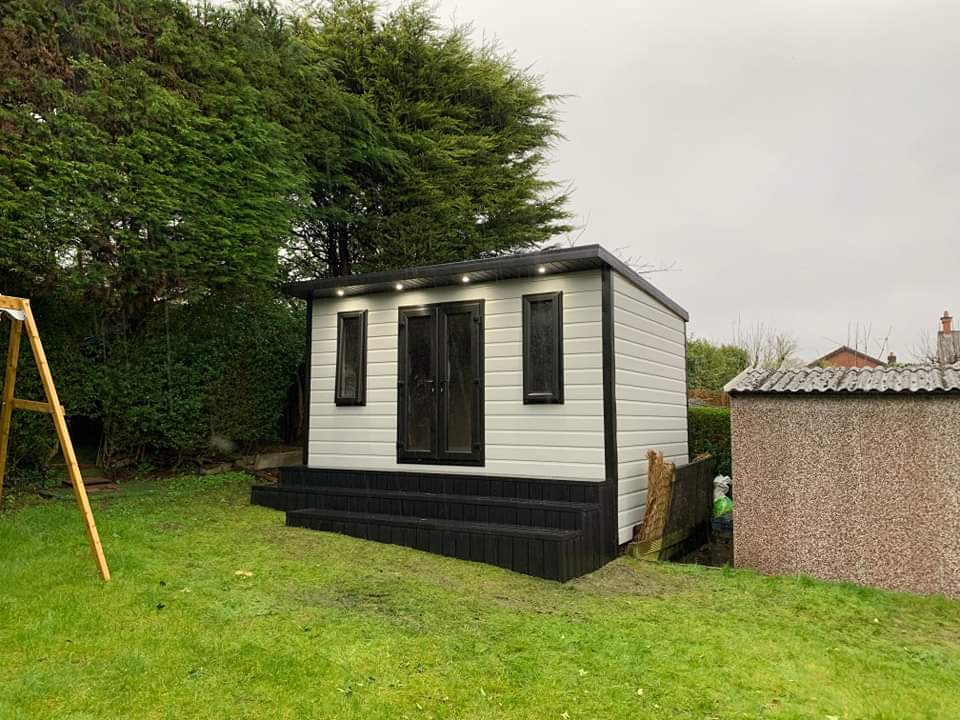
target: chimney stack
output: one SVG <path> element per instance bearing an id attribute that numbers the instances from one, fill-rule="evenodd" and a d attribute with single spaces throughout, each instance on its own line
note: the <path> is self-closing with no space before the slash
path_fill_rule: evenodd
<path id="1" fill-rule="evenodd" d="M 897 362 L 897 357 L 894 352 L 890 352 L 888 355 L 887 362 L 888 365 L 895 365 Z"/>
<path id="2" fill-rule="evenodd" d="M 945 310 L 940 320 L 942 324 L 941 334 L 946 335 L 952 333 L 952 318 L 947 310 Z"/>

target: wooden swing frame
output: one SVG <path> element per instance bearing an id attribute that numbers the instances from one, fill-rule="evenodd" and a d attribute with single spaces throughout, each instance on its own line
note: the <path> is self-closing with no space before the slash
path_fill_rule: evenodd
<path id="1" fill-rule="evenodd" d="M 29 299 L 0 295 L 0 313 L 6 314 L 11 323 L 7 358 L 0 410 L 0 499 L 2 494 L 8 452 L 12 415 L 14 409 L 45 413 L 51 415 L 73 489 L 100 577 L 106 582 L 111 578 L 66 422 L 64 408 L 60 403 L 34 318 L 30 306 Z M 24 326 L 33 353 L 47 402 L 19 399 L 14 396 L 21 337 Z"/>

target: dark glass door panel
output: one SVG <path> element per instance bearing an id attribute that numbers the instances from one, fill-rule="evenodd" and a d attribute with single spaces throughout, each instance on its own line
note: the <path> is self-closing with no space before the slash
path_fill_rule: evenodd
<path id="1" fill-rule="evenodd" d="M 482 307 L 479 302 L 442 305 L 440 312 L 440 342 L 441 376 L 440 382 L 439 447 L 440 457 L 447 460 L 482 461 L 482 392 L 482 346 L 480 341 L 482 316 Z"/>
<path id="2" fill-rule="evenodd" d="M 483 465 L 483 348 L 482 339 L 483 301 L 472 301 L 463 303 L 446 303 L 414 308 L 401 308 L 399 314 L 400 333 L 398 379 L 398 461 Z"/>
<path id="3" fill-rule="evenodd" d="M 411 459 L 433 457 L 436 452 L 437 405 L 436 395 L 436 312 L 434 308 L 401 310 L 400 328 L 401 344 L 400 411 L 402 415 L 400 425 L 400 452 Z"/>

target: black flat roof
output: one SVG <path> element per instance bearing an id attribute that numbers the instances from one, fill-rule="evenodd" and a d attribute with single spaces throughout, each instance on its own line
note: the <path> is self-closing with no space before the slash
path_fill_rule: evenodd
<path id="1" fill-rule="evenodd" d="M 598 245 L 587 245 L 471 260 L 377 272 L 300 281 L 283 285 L 283 291 L 288 295 L 305 299 L 336 296 L 341 289 L 345 295 L 355 295 L 394 291 L 398 282 L 409 290 L 461 284 L 463 276 L 468 276 L 471 282 L 485 282 L 541 275 L 539 269 L 542 265 L 548 275 L 608 267 L 614 270 L 634 285 L 659 301 L 685 321 L 690 320 L 687 311 L 618 258 Z"/>

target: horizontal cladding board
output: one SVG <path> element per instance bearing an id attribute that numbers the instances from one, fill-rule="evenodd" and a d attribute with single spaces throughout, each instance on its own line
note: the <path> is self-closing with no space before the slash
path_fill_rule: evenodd
<path id="1" fill-rule="evenodd" d="M 602 393 L 602 374 L 600 370 L 565 372 L 565 397 L 570 400 L 590 400 Z M 522 403 L 522 388 L 514 378 L 512 373 L 507 376 L 486 373 L 486 401 L 497 400 L 511 400 L 519 397 Z M 383 400 L 394 399 L 398 383 L 396 373 L 367 376 L 368 403 Z M 315 401 L 324 401 L 322 394 L 314 398 Z M 333 388 L 323 391 L 328 395 L 333 392 Z"/>
<path id="2" fill-rule="evenodd" d="M 649 357 L 639 357 L 633 354 L 615 353 L 618 378 L 622 377 L 624 382 L 635 382 L 635 377 L 638 373 L 646 376 L 661 377 L 686 383 L 686 373 L 684 363 L 673 359 L 666 363 L 661 362 Z M 621 370 L 626 374 L 621 376 Z"/>
<path id="3" fill-rule="evenodd" d="M 614 275 L 614 338 L 618 424 L 618 522 L 620 543 L 632 539 L 634 526 L 642 521 L 645 510 L 647 478 L 647 452 L 652 449 L 662 452 L 668 459 L 679 464 L 687 461 L 687 405 L 685 323 L 666 309 L 662 304 L 618 275 Z"/>
<path id="4" fill-rule="evenodd" d="M 681 406 L 686 409 L 687 400 L 685 391 L 671 390 L 662 390 L 649 387 L 638 387 L 634 385 L 620 383 L 617 387 L 617 400 L 653 403 L 660 403 Z"/>
<path id="5" fill-rule="evenodd" d="M 687 421 L 685 416 L 677 415 L 673 417 L 653 416 L 621 415 L 618 419 L 618 432 L 622 431 L 626 432 L 652 430 L 672 431 L 679 430 L 687 433 Z"/>
<path id="6" fill-rule="evenodd" d="M 615 325 L 615 333 L 618 345 L 622 343 L 627 343 L 646 348 L 651 348 L 672 354 L 682 354 L 684 345 L 682 336 L 671 339 L 665 339 L 649 331 L 643 327 L 637 327 L 629 324 L 630 316 L 618 316 Z"/>
<path id="7" fill-rule="evenodd" d="M 583 370 L 589 370 L 602 373 L 602 355 L 598 348 L 597 352 L 579 353 L 572 353 L 565 349 L 564 356 L 564 364 L 565 378 L 569 382 L 577 382 L 568 376 L 566 371 Z M 520 354 L 510 356 L 491 358 L 485 358 L 485 371 L 488 377 L 490 373 L 497 372 L 511 371 L 522 374 L 522 358 Z M 389 375 L 395 378 L 397 373 L 396 352 L 391 350 L 388 360 L 377 362 L 371 361 L 371 356 L 368 352 L 368 377 L 380 375 Z M 319 363 L 315 362 L 312 367 L 321 376 L 335 372 L 335 353 L 325 353 L 325 358 L 328 362 Z"/>
<path id="8" fill-rule="evenodd" d="M 541 463 L 539 462 L 598 465 L 602 463 L 603 447 L 534 447 L 511 444 L 496 445 L 488 442 L 486 446 L 486 454 L 497 458 L 497 462 L 508 461 Z M 331 441 L 311 435 L 310 453 L 324 454 L 324 448 L 335 450 L 335 454 L 342 456 L 356 456 L 394 458 L 396 451 L 394 443 L 385 443 L 375 439 L 362 441 L 339 439 L 331 446 Z"/>
<path id="9" fill-rule="evenodd" d="M 396 321 L 398 309 L 402 307 L 413 307 L 451 301 L 462 302 L 484 301 L 484 317 L 519 317 L 523 310 L 518 310 L 522 295 L 558 290 L 563 292 L 564 311 L 599 307 L 600 301 L 599 281 L 596 289 L 583 289 L 582 284 L 571 289 L 560 283 L 552 283 L 548 286 L 528 287 L 524 292 L 502 296 L 484 295 L 483 288 L 494 286 L 476 286 L 472 292 L 465 292 L 452 298 L 435 289 L 437 296 L 419 301 L 413 301 L 410 294 L 361 296 L 354 298 L 314 300 L 318 308 L 323 305 L 323 312 L 332 314 L 318 316 L 313 328 L 318 332 L 336 332 L 336 313 L 341 311 L 368 310 L 368 324 L 388 325 Z M 571 316 L 571 321 L 581 321 L 585 319 L 582 314 Z"/>
<path id="10" fill-rule="evenodd" d="M 541 404 L 523 405 L 521 400 L 488 400 L 485 403 L 487 421 L 494 415 L 527 417 L 528 423 L 548 422 L 553 417 L 564 417 L 570 415 L 582 415 L 602 417 L 603 405 L 601 400 L 570 400 L 560 404 Z M 324 391 L 314 391 L 311 395 L 311 417 L 354 415 L 363 416 L 370 414 L 396 413 L 397 403 L 395 398 L 374 400 L 369 399 L 375 393 L 384 393 L 380 390 L 369 392 L 367 406 L 337 406 L 333 404 L 333 389 Z"/>
<path id="11" fill-rule="evenodd" d="M 620 481 L 619 495 L 623 496 L 632 494 L 646 490 L 648 485 L 648 478 L 645 463 L 641 474 L 626 475 L 622 475 Z M 626 468 L 621 467 L 621 472 L 626 472 Z"/>
<path id="12" fill-rule="evenodd" d="M 687 450 L 687 444 L 685 440 L 681 442 L 657 442 L 649 446 L 635 445 L 628 445 L 621 448 L 617 460 L 625 463 L 645 461 L 646 459 L 648 450 L 653 449 L 661 452 L 666 456 L 683 456 Z"/>
<path id="13" fill-rule="evenodd" d="M 683 346 L 679 346 L 672 351 L 666 351 L 646 345 L 638 345 L 625 338 L 617 337 L 615 341 L 615 352 L 618 357 L 623 356 L 632 357 L 657 363 L 666 367 L 683 368 L 684 364 Z"/>
<path id="14" fill-rule="evenodd" d="M 596 482 L 604 480 L 602 468 L 591 464 L 539 461 L 534 462 L 492 461 L 488 460 L 483 468 L 473 467 L 460 467 L 453 465 L 437 465 L 413 463 L 391 465 L 389 469 L 394 470 L 423 473 L 455 473 L 478 474 L 494 477 L 569 480 Z M 316 467 L 351 470 L 384 470 L 384 458 L 380 456 L 344 455 L 320 451 L 312 445 L 310 449 L 310 466 Z"/>
<path id="15" fill-rule="evenodd" d="M 677 318 L 676 325 L 670 326 L 648 319 L 632 312 L 621 305 L 614 321 L 619 325 L 632 328 L 650 338 L 656 338 L 660 343 L 671 344 L 684 344 L 684 333 L 682 321 Z"/>
<path id="16" fill-rule="evenodd" d="M 629 313 L 655 322 L 663 326 L 667 329 L 676 329 L 683 333 L 684 320 L 670 311 L 657 300 L 640 289 L 627 282 L 617 274 L 614 278 L 614 304 L 618 309 L 622 309 Z"/>
<path id="17" fill-rule="evenodd" d="M 681 393 L 682 394 L 686 392 L 686 385 L 683 379 L 674 379 L 640 373 L 620 368 L 617 369 L 618 386 L 626 388 L 642 388 L 646 389 Z"/>
<path id="18" fill-rule="evenodd" d="M 577 338 L 569 339 L 564 336 L 563 348 L 565 353 L 583 353 L 600 354 L 601 340 L 600 336 L 587 338 Z M 490 358 L 513 357 L 521 356 L 521 343 L 519 337 L 515 342 L 509 342 L 485 343 L 485 349 L 486 357 Z"/>
<path id="19" fill-rule="evenodd" d="M 491 444 L 512 444 L 520 446 L 545 447 L 550 446 L 562 440 L 564 447 L 597 449 L 598 445 L 598 434 L 594 431 L 532 428 L 528 426 L 523 428 L 492 430 L 488 427 L 486 431 L 486 441 Z"/>
<path id="20" fill-rule="evenodd" d="M 638 461 L 618 464 L 618 469 L 620 481 L 620 486 L 619 490 L 620 494 L 624 494 L 637 491 L 647 487 L 647 463 L 645 459 Z M 680 465 L 686 463 L 686 453 L 681 452 L 671 455 L 665 454 L 665 460 Z"/>
<path id="21" fill-rule="evenodd" d="M 576 369 L 564 368 L 564 380 L 566 387 L 581 385 L 593 385 L 602 386 L 602 368 Z M 487 390 L 498 387 L 520 388 L 522 383 L 522 373 L 520 369 L 505 371 L 493 371 L 487 368 L 485 375 Z"/>
<path id="22" fill-rule="evenodd" d="M 564 371 L 589 369 L 602 372 L 602 353 L 599 344 L 594 351 L 573 353 L 568 347 L 564 347 Z M 513 356 L 490 358 L 485 358 L 485 371 L 489 373 L 495 371 L 514 371 L 522 374 L 522 357 L 519 353 Z"/>
<path id="23" fill-rule="evenodd" d="M 564 388 L 564 404 L 575 401 L 589 401 L 602 396 L 602 383 L 582 384 L 572 384 L 568 382 Z M 522 403 L 522 388 L 515 385 L 511 386 L 488 385 L 485 390 L 486 402 L 506 401 Z"/>
<path id="24" fill-rule="evenodd" d="M 368 313 L 368 337 L 390 337 L 397 334 L 398 310 L 393 310 Z M 485 302 L 484 315 L 484 327 L 489 332 L 507 329 L 520 328 L 522 323 L 522 310 L 494 313 L 490 311 L 490 304 Z M 564 314 L 565 324 L 599 323 L 595 306 L 571 307 L 565 301 Z M 336 341 L 336 323 L 315 328 L 314 341 Z M 515 300 L 509 300 L 511 304 L 520 304 Z"/>
<path id="25" fill-rule="evenodd" d="M 599 321 L 587 322 L 567 323 L 565 318 L 563 330 L 565 344 L 569 344 L 571 340 L 588 339 L 595 339 L 598 343 L 602 333 L 602 326 Z M 491 330 L 485 323 L 485 339 L 487 347 L 493 344 L 510 343 L 517 344 L 522 341 L 522 327 L 518 324 L 513 327 L 495 329 Z M 385 350 L 396 348 L 397 344 L 397 332 L 395 322 L 393 332 L 389 334 L 368 335 L 367 342 L 368 351 Z M 312 338 L 312 352 L 317 353 L 336 353 L 336 340 L 335 336 L 328 339 Z"/>
<path id="26" fill-rule="evenodd" d="M 565 344 L 574 339 L 599 339 L 602 335 L 602 326 L 599 320 L 573 323 L 567 321 L 566 314 L 564 312 L 563 337 Z M 485 335 L 487 344 L 508 342 L 513 343 L 519 343 L 522 339 L 522 328 L 519 324 L 514 327 L 495 329 L 491 329 L 485 325 Z"/>
<path id="27" fill-rule="evenodd" d="M 648 402 L 629 400 L 623 400 L 617 399 L 618 412 L 618 416 L 631 415 L 641 415 L 653 417 L 678 417 L 682 418 L 686 416 L 686 406 L 680 406 L 668 403 Z"/>
<path id="28" fill-rule="evenodd" d="M 565 447 L 595 450 L 599 447 L 596 433 L 573 430 L 552 429 L 548 430 L 487 430 L 487 442 L 489 446 L 500 445 L 516 445 L 522 447 L 542 448 L 550 445 L 558 440 L 557 434 L 562 434 Z M 396 424 L 391 417 L 391 423 L 368 428 L 358 427 L 348 427 L 322 426 L 310 429 L 310 440 L 314 442 L 371 442 L 388 443 L 396 437 Z"/>
<path id="29" fill-rule="evenodd" d="M 621 511 L 618 510 L 619 539 L 621 543 L 630 541 L 633 536 L 633 528 L 643 522 L 645 511 L 645 504 L 637 507 L 632 508 Z"/>
<path id="30" fill-rule="evenodd" d="M 486 417 L 485 428 L 487 441 L 502 443 L 502 437 L 496 441 L 491 433 L 513 434 L 517 431 L 542 432 L 546 438 L 558 442 L 564 439 L 554 435 L 558 433 L 576 433 L 593 438 L 590 447 L 599 447 L 602 443 L 602 416 L 564 415 L 542 416 L 533 424 L 527 415 Z M 341 431 L 362 432 L 364 437 L 356 436 L 360 439 L 379 438 L 382 443 L 394 444 L 396 437 L 396 408 L 391 412 L 365 413 L 361 407 L 347 407 L 339 408 L 343 413 L 316 415 L 311 421 L 311 439 L 318 433 L 336 433 Z M 518 444 L 527 444 L 520 435 L 516 435 Z M 325 439 L 340 439 L 335 436 L 325 435 Z"/>
<path id="31" fill-rule="evenodd" d="M 636 492 L 622 493 L 620 495 L 619 509 L 621 512 L 630 510 L 636 508 L 641 508 L 645 505 L 647 492 L 645 488 Z"/>
<path id="32" fill-rule="evenodd" d="M 598 413 L 593 415 L 568 413 L 559 415 L 546 416 L 542 415 L 533 420 L 529 415 L 510 415 L 490 416 L 486 418 L 486 432 L 501 430 L 506 431 L 529 429 L 533 427 L 546 432 L 563 431 L 581 431 L 596 432 L 599 436 L 597 442 L 602 442 L 603 415 Z"/>
<path id="33" fill-rule="evenodd" d="M 682 443 L 686 443 L 688 434 L 686 429 L 665 430 L 661 429 L 639 430 L 629 431 L 621 430 L 618 426 L 618 442 L 624 445 L 646 445 L 652 447 L 651 443 L 666 443 L 671 444 Z M 660 449 L 659 445 L 656 449 Z"/>
<path id="34" fill-rule="evenodd" d="M 310 432 L 310 440 L 337 440 L 341 438 L 336 433 L 361 433 L 363 437 L 356 435 L 361 439 L 367 439 L 372 436 L 378 437 L 384 442 L 395 442 L 396 432 L 396 412 L 380 414 L 362 413 L 345 413 L 338 415 L 330 415 L 316 416 L 311 419 Z M 377 431 L 386 431 L 387 435 L 377 433 Z M 333 433 L 332 437 L 326 433 Z M 362 408 L 350 408 L 358 410 Z"/>
<path id="35" fill-rule="evenodd" d="M 589 271 L 524 279 L 320 300 L 314 304 L 311 367 L 309 465 L 323 467 L 475 473 L 597 481 L 603 479 L 602 338 L 600 272 Z M 484 467 L 396 463 L 396 448 L 398 307 L 473 299 L 484 299 L 485 431 L 485 463 Z M 563 291 L 565 403 L 561 404 L 524 405 L 522 401 L 522 294 Z M 336 313 L 351 310 L 367 310 L 367 404 L 359 407 L 338 407 L 333 402 L 336 367 Z"/>

